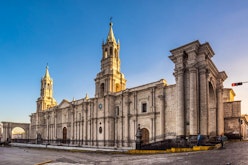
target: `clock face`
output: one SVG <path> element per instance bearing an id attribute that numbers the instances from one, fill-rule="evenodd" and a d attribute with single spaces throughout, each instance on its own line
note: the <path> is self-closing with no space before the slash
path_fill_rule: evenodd
<path id="1" fill-rule="evenodd" d="M 100 102 L 99 106 L 99 109 L 102 109 L 102 104 Z"/>

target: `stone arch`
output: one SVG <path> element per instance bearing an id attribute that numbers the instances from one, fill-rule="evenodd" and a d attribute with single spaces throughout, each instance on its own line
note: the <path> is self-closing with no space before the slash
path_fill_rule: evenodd
<path id="1" fill-rule="evenodd" d="M 149 133 L 148 129 L 144 128 L 143 129 L 142 127 L 141 132 L 142 137 L 141 138 L 142 144 L 148 144 L 149 142 Z"/>
<path id="2" fill-rule="evenodd" d="M 29 135 L 30 137 L 29 132 L 30 124 L 26 123 L 22 123 L 6 122 L 2 122 L 3 126 L 3 137 L 2 141 L 6 141 L 12 139 L 12 131 L 15 127 L 19 127 L 23 129 L 25 132 L 25 136 L 24 134 L 23 139 L 29 139 Z"/>
<path id="3" fill-rule="evenodd" d="M 216 95 L 216 91 L 214 87 L 212 82 L 209 82 L 208 91 L 208 107 L 209 105 L 208 109 L 209 113 L 208 114 L 209 123 L 208 130 L 208 134 L 212 136 L 215 136 L 216 135 L 217 117 L 217 112 Z"/>

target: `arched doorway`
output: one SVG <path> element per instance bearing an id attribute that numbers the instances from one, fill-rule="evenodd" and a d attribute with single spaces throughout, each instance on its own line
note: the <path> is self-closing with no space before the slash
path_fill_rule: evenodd
<path id="1" fill-rule="evenodd" d="M 67 135 L 67 128 L 65 126 L 63 129 L 63 136 L 62 143 L 66 143 Z"/>
<path id="2" fill-rule="evenodd" d="M 209 82 L 209 99 L 208 97 L 209 102 L 208 107 L 209 105 L 209 111 L 208 115 L 209 113 L 208 119 L 209 117 L 209 129 L 208 134 L 211 136 L 216 136 L 217 130 L 216 128 L 217 124 L 217 114 L 216 105 L 217 107 L 216 102 L 216 93 L 214 88 L 211 82 Z"/>
<path id="3" fill-rule="evenodd" d="M 141 141 L 142 139 L 142 144 L 148 144 L 149 142 L 149 132 L 146 128 L 142 128 L 141 131 L 142 136 Z"/>

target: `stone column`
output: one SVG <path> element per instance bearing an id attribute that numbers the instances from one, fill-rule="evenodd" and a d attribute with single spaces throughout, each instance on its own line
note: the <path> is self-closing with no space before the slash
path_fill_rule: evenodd
<path id="1" fill-rule="evenodd" d="M 117 130 L 119 130 L 118 126 L 119 128 L 118 123 L 118 117 L 116 117 L 115 130 L 116 130 L 115 135 L 116 133 L 115 137 L 116 135 L 115 140 L 115 145 L 118 149 L 119 145 L 119 138 L 118 137 L 119 131 Z"/>
<path id="2" fill-rule="evenodd" d="M 29 128 L 25 129 L 25 137 L 26 139 L 30 139 L 29 134 L 29 129 L 27 129 Z"/>
<path id="3" fill-rule="evenodd" d="M 81 128 L 82 133 L 81 136 L 81 142 L 83 146 L 84 144 L 85 139 L 84 136 L 84 117 L 82 116 L 81 120 L 82 124 L 81 126 L 82 130 Z M 82 114 L 83 116 L 83 111 Z"/>
<path id="4" fill-rule="evenodd" d="M 47 128 L 46 126 L 47 132 L 47 140 L 49 140 L 49 116 L 47 114 L 46 118 L 47 122 Z"/>
<path id="5" fill-rule="evenodd" d="M 183 69 L 181 69 L 177 71 L 177 92 L 178 104 L 178 108 L 176 118 L 176 132 L 177 136 L 184 136 L 185 134 L 185 125 L 184 108 L 184 77 L 183 73 L 184 73 Z"/>
<path id="6" fill-rule="evenodd" d="M 150 120 L 151 136 L 152 138 L 151 137 L 153 143 L 154 141 L 154 119 L 152 117 Z M 149 144 L 150 142 L 150 136 L 149 138 Z"/>
<path id="7" fill-rule="evenodd" d="M 224 115 L 223 102 L 223 98 L 222 100 L 223 96 L 223 88 L 221 87 L 217 90 L 218 104 L 218 124 L 217 122 L 218 126 L 217 128 L 218 134 L 218 135 L 222 135 L 224 132 Z"/>
<path id="8" fill-rule="evenodd" d="M 3 123 L 3 137 L 2 141 L 6 141 L 7 139 L 7 127 L 5 123 Z"/>
<path id="9" fill-rule="evenodd" d="M 161 102 L 162 106 L 160 112 L 160 125 L 162 138 L 165 139 L 165 90 L 163 87 L 163 94 L 159 96 L 158 96 Z"/>
<path id="10" fill-rule="evenodd" d="M 197 135 L 197 99 L 196 94 L 197 90 L 196 85 L 196 79 L 197 75 L 196 77 L 197 72 L 196 67 L 195 69 L 194 67 L 189 69 L 190 75 L 190 100 L 189 105 L 190 103 L 189 119 L 190 135 Z"/>
<path id="11" fill-rule="evenodd" d="M 207 135 L 208 127 L 208 109 L 207 98 L 208 94 L 207 87 L 208 86 L 206 69 L 205 68 L 201 68 L 199 72 L 200 72 L 200 104 L 200 115 L 199 113 L 200 119 L 199 123 L 200 125 L 200 134 L 205 135 Z"/>
<path id="12" fill-rule="evenodd" d="M 12 131 L 11 133 L 12 130 L 11 123 L 8 123 L 7 132 L 7 140 L 11 141 L 12 137 Z"/>
<path id="13" fill-rule="evenodd" d="M 155 98 L 156 94 L 156 88 L 152 88 L 152 100 L 153 114 L 154 122 L 153 120 L 154 123 L 153 128 L 154 126 L 153 130 L 154 128 L 154 135 L 153 136 L 155 137 L 153 138 L 155 142 L 156 140 L 156 134 L 157 136 L 156 131 L 156 96 Z"/>
<path id="14" fill-rule="evenodd" d="M 130 117 L 130 106 L 131 100 L 130 102 L 129 95 L 127 94 L 125 95 L 126 101 L 126 103 L 125 101 L 127 108 L 127 110 L 125 116 L 126 114 L 125 121 L 125 129 L 126 127 L 125 131 L 125 135 L 127 142 L 126 140 L 127 144 L 125 145 L 129 147 L 130 145 L 130 121 L 129 123 Z"/>
<path id="15" fill-rule="evenodd" d="M 84 145 L 88 145 L 88 135 L 87 137 L 88 133 L 88 128 L 87 130 L 88 126 L 88 121 L 87 116 L 88 106 L 87 105 L 89 104 L 86 103 L 86 108 L 84 110 L 84 134 L 83 132 L 84 140 Z"/>
<path id="16" fill-rule="evenodd" d="M 124 111 L 123 113 L 124 106 L 123 101 L 124 103 L 124 98 L 122 94 L 121 108 L 121 145 L 123 148 L 124 144 Z"/>
<path id="17" fill-rule="evenodd" d="M 54 118 L 54 132 L 55 140 L 57 140 L 57 115 L 55 111 Z"/>
<path id="18" fill-rule="evenodd" d="M 74 123 L 75 121 L 75 131 L 74 129 L 75 137 L 75 141 L 77 142 L 75 142 L 77 145 L 78 135 L 78 123 L 77 118 L 77 114 L 76 112 Z"/>
<path id="19" fill-rule="evenodd" d="M 74 109 L 73 107 L 71 114 L 71 138 L 72 142 L 70 142 L 74 144 Z"/>

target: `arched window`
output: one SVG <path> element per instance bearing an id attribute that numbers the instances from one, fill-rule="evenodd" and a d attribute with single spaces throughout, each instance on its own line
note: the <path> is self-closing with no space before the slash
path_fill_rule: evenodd
<path id="1" fill-rule="evenodd" d="M 103 97 L 104 95 L 104 84 L 103 82 L 100 86 L 100 96 Z"/>
<path id="2" fill-rule="evenodd" d="M 113 55 L 113 49 L 114 48 L 110 47 L 110 55 Z"/>
<path id="3" fill-rule="evenodd" d="M 101 135 L 102 131 L 102 127 L 99 127 L 99 132 Z"/>
<path id="4" fill-rule="evenodd" d="M 107 48 L 105 48 L 104 54 L 104 58 L 108 58 L 107 57 L 108 52 L 107 54 Z"/>

